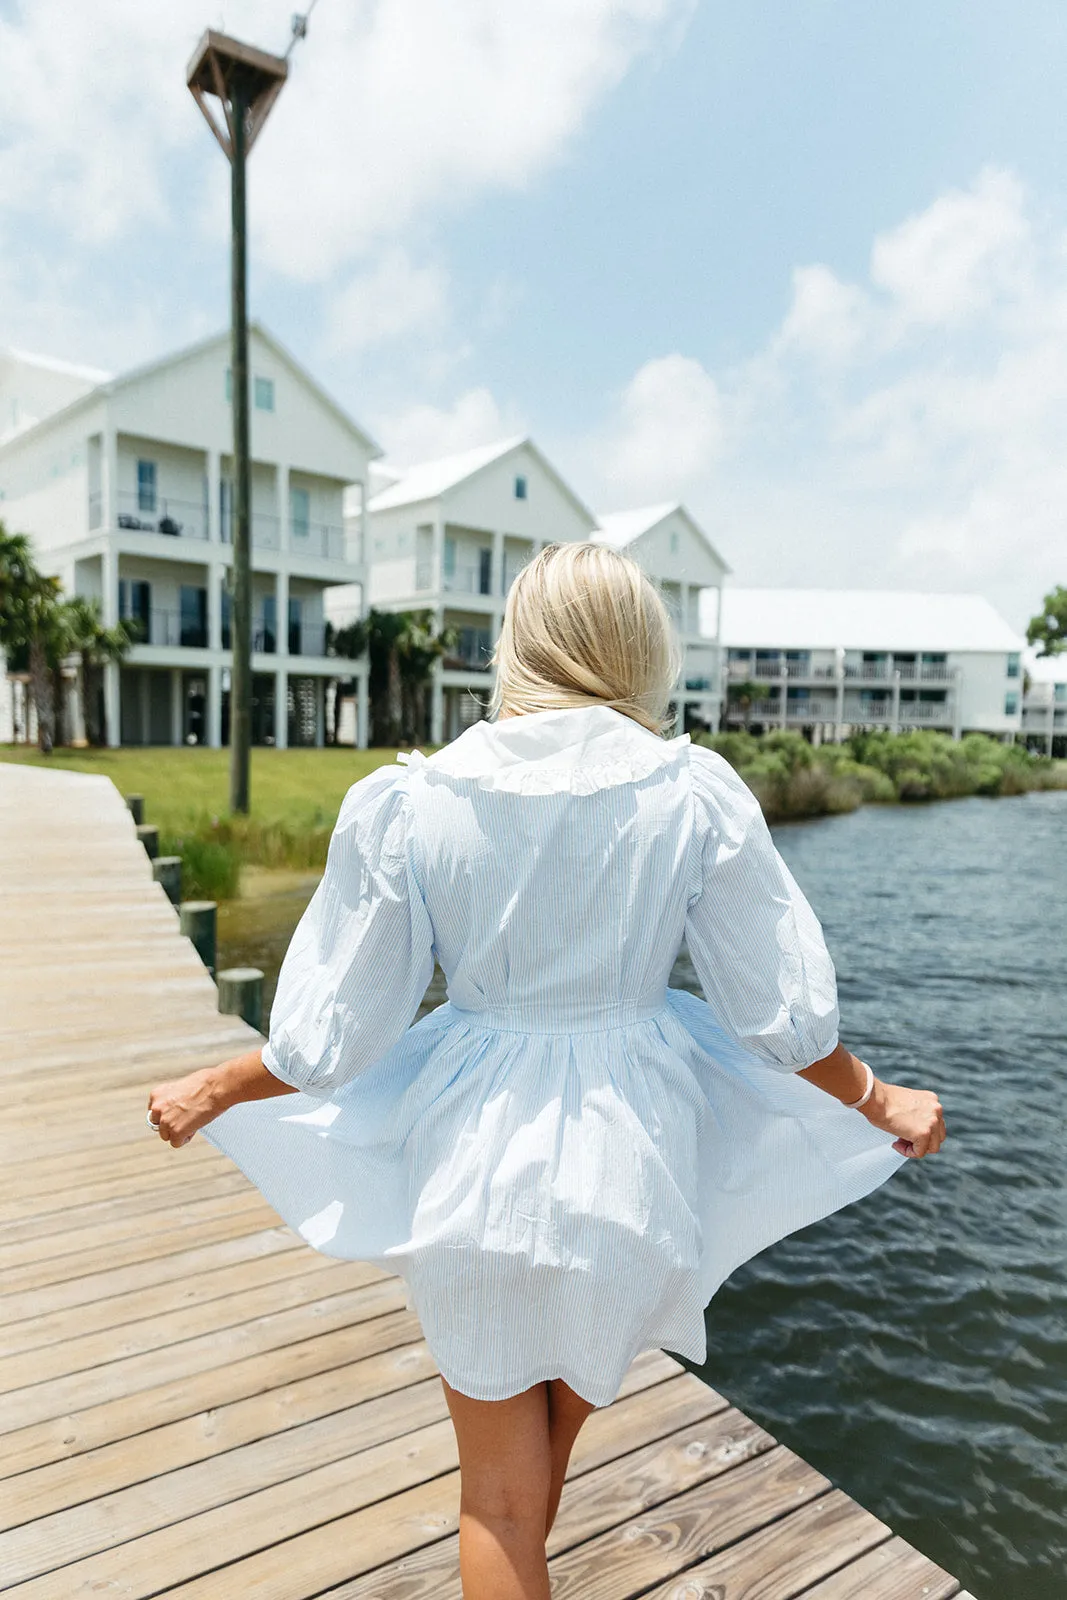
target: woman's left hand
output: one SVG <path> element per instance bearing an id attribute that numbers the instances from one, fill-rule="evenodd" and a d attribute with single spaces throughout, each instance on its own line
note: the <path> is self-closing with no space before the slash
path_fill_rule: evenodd
<path id="1" fill-rule="evenodd" d="M 159 1085 L 151 1091 L 148 1101 L 148 1119 L 158 1130 L 161 1137 L 177 1149 L 188 1143 L 199 1130 L 221 1113 L 225 1106 L 219 1102 L 212 1070 L 204 1069 L 172 1082 Z"/>

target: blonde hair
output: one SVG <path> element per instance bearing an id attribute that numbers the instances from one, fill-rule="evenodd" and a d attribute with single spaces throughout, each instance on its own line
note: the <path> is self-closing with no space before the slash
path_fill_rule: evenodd
<path id="1" fill-rule="evenodd" d="M 604 703 L 657 734 L 666 731 L 669 697 L 680 668 L 681 653 L 667 610 L 656 588 L 634 561 L 605 545 L 589 542 L 548 545 L 521 570 L 508 595 L 501 634 L 493 658 L 497 676 L 490 707 L 492 715 L 516 715 Z"/>

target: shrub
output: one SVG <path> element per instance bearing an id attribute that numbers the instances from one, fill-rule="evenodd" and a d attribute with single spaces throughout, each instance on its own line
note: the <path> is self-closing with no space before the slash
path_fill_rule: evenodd
<path id="1" fill-rule="evenodd" d="M 161 838 L 161 853 L 182 856 L 182 894 L 184 899 L 204 899 L 223 900 L 235 897 L 239 888 L 241 857 L 235 846 L 217 839 L 188 833 L 178 836 Z"/>

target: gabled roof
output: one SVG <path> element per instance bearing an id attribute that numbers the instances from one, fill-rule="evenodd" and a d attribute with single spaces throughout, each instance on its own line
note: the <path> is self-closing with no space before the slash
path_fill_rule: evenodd
<path id="1" fill-rule="evenodd" d="M 160 358 L 155 359 L 97 384 L 86 393 L 16 436 L 19 444 L 32 435 L 49 428 L 60 419 L 66 420 L 80 408 L 94 403 L 159 372 L 178 365 L 218 345 L 229 346 L 230 334 L 228 330 L 207 337 Z M 348 414 L 318 382 L 260 322 L 254 321 L 249 324 L 250 336 L 258 337 L 284 365 L 313 390 L 321 401 L 350 432 L 354 434 L 373 456 L 381 455 L 380 447 Z"/>
<path id="2" fill-rule="evenodd" d="M 489 467 L 525 447 L 555 484 L 593 528 L 597 522 L 593 515 L 528 436 L 518 435 L 464 452 L 426 461 L 407 470 L 396 483 L 380 491 L 369 502 L 369 511 L 376 512 L 437 499 L 470 480 Z"/>
<path id="3" fill-rule="evenodd" d="M 918 592 L 782 589 L 743 589 L 728 587 L 723 590 L 720 641 L 727 647 L 767 649 L 833 649 L 910 652 L 1022 652 L 1025 643 L 984 597 L 976 594 L 943 594 Z"/>
<path id="4" fill-rule="evenodd" d="M 34 367 L 61 375 L 80 379 L 91 385 L 96 386 L 109 380 L 112 374 L 105 370 L 73 363 L 48 356 L 9 347 L 0 348 L 0 360 L 9 359 L 23 365 Z"/>
<path id="5" fill-rule="evenodd" d="M 594 541 L 607 544 L 618 550 L 624 549 L 644 534 L 657 527 L 671 515 L 677 514 L 683 518 L 692 531 L 704 544 L 727 573 L 731 570 L 718 551 L 705 531 L 682 503 L 676 501 L 601 515 L 598 520 L 598 529 Z"/>

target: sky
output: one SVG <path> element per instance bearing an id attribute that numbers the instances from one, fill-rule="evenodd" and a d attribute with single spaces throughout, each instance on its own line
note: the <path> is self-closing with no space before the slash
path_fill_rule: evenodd
<path id="1" fill-rule="evenodd" d="M 1067 6 L 1051 0 L 538 0 L 318 0 L 286 86 L 250 159 L 251 308 L 401 465 L 528 430 L 592 507 L 606 511 L 674 498 L 686 502 L 731 565 L 734 583 L 981 591 L 1019 628 L 1067 572 L 1067 182 L 1062 105 L 1067 73 Z M 294 0 L 0 0 L 0 343 L 118 371 L 225 326 L 228 318 L 228 167 L 185 87 L 184 67 L 204 26 L 220 27 L 271 50 L 285 50 Z"/>

